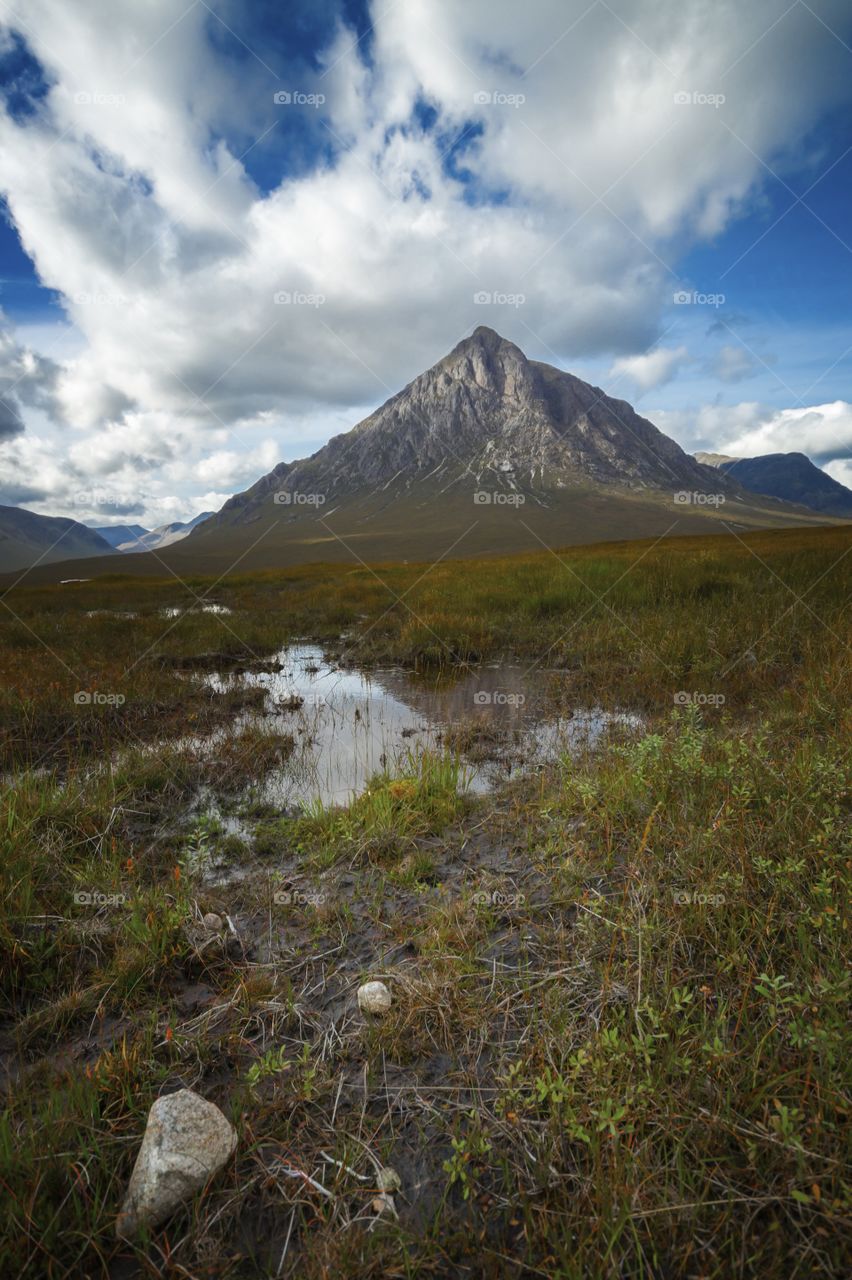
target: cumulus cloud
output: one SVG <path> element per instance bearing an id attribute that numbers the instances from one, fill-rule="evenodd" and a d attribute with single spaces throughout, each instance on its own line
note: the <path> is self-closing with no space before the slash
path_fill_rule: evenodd
<path id="1" fill-rule="evenodd" d="M 817 117 L 851 92 L 842 48 L 805 8 L 777 0 L 686 5 L 679 0 L 623 0 L 615 10 L 581 0 L 537 0 L 534 22 L 520 21 L 517 6 L 485 0 L 431 0 L 373 8 L 370 56 L 340 21 L 305 89 L 325 96 L 321 107 L 274 104 L 279 84 L 259 49 L 237 61 L 223 54 L 224 21 L 237 21 L 230 4 L 195 5 L 176 17 L 173 0 L 9 1 L 1 30 L 19 32 L 43 67 L 50 86 L 40 105 L 25 117 L 0 114 L 0 189 L 42 281 L 60 293 L 69 318 L 86 339 L 82 353 L 56 371 L 43 410 L 69 430 L 52 436 L 70 474 L 152 489 L 151 504 L 191 481 L 180 469 L 189 463 L 214 492 L 234 490 L 276 459 L 288 422 L 323 419 L 382 401 L 478 323 L 489 323 L 532 350 L 571 359 L 604 354 L 643 391 L 664 383 L 688 357 L 682 347 L 646 351 L 657 338 L 659 312 L 675 281 L 667 262 L 672 247 L 717 234 L 754 194 L 766 174 L 759 156 L 777 166 L 803 162 L 798 147 Z M 310 139 L 324 139 L 312 162 L 259 185 L 251 155 L 301 110 Z M 36 445 L 5 454 L 21 489 L 35 482 Z M 824 0 L 821 18 L 840 32 L 851 24 L 843 0 Z M 482 291 L 497 299 L 484 308 L 473 300 Z"/>
<path id="2" fill-rule="evenodd" d="M 659 427 L 691 452 L 702 450 L 738 457 L 753 457 L 773 453 L 803 452 L 840 482 L 847 484 L 852 480 L 852 403 L 840 400 L 832 403 L 791 409 L 777 409 L 755 402 L 743 402 L 733 406 L 711 405 L 694 410 L 656 411 L 649 415 Z"/>
<path id="3" fill-rule="evenodd" d="M 755 456 L 768 453 L 798 451 L 806 453 L 816 462 L 823 462 L 839 455 L 852 456 L 852 404 L 841 400 L 833 403 L 808 407 L 771 411 L 766 417 L 751 428 L 730 436 L 724 451 L 740 456 Z"/>
<path id="4" fill-rule="evenodd" d="M 642 392 L 661 386 L 674 378 L 678 369 L 688 362 L 689 354 L 685 345 L 674 348 L 659 347 L 644 354 L 619 358 L 612 367 L 611 374 L 616 377 L 625 376 Z"/>

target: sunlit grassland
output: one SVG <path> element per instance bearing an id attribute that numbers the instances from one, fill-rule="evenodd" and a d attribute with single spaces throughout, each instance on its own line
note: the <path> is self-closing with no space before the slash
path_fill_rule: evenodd
<path id="1" fill-rule="evenodd" d="M 212 652 L 246 663 L 264 659 L 292 639 L 308 637 L 333 645 L 350 662 L 397 662 L 423 670 L 509 654 L 570 671 L 578 691 L 605 705 L 628 699 L 636 706 L 663 707 L 680 688 L 722 692 L 729 705 L 749 706 L 812 675 L 831 682 L 835 635 L 845 635 L 852 531 L 840 528 L 628 544 L 482 561 L 455 561 L 432 566 L 304 567 L 218 581 L 154 582 L 115 578 L 51 588 L 18 588 L 7 595 L 0 620 L 0 756 L 7 763 L 103 748 L 110 742 L 159 736 L 181 724 L 208 725 L 234 708 L 181 677 L 172 664 Z M 74 705 L 79 690 L 122 695 L 121 712 L 109 703 Z M 233 611 L 223 618 L 198 611 L 198 602 L 225 604 Z M 196 609 L 178 618 L 163 618 L 161 608 L 180 605 Z"/>
<path id="2" fill-rule="evenodd" d="M 161 1090 L 187 1084 L 220 1104 L 241 1132 L 236 1160 L 135 1259 L 152 1274 L 272 1275 L 296 1276 L 473 1275 L 779 1277 L 849 1273 L 849 768 L 848 531 L 823 530 L 621 546 L 449 565 L 279 571 L 219 582 L 208 596 L 233 612 L 165 619 L 158 610 L 202 596 L 212 585 L 108 581 L 11 593 L 1 622 L 4 786 L 0 792 L 0 1048 L 6 1104 L 0 1126 L 0 1275 L 106 1275 L 134 1251 L 114 1243 L 113 1224 L 149 1106 Z M 286 758 L 286 742 L 252 728 L 207 756 L 185 741 L 233 718 L 239 695 L 214 695 L 174 662 L 217 652 L 248 665 L 305 636 L 356 662 L 398 662 L 423 670 L 503 655 L 561 668 L 578 701 L 641 709 L 645 728 L 479 800 L 460 793 L 461 759 L 415 752 L 346 807 L 287 817 L 252 799 L 251 785 Z M 191 809 L 201 787 L 229 795 L 253 834 L 251 874 L 217 894 L 202 879 L 204 859 L 230 838 Z M 403 1174 L 402 1220 L 370 1228 L 371 1166 L 364 1148 Z M 365 1025 L 352 1006 L 358 981 L 382 974 L 395 995 L 387 1019 Z M 275 1177 L 280 1153 L 331 1191 L 329 1197 Z M 208 938 L 199 924 L 208 909 L 232 916 L 240 939 Z M 304 910 L 280 914 L 273 889 L 291 883 L 304 891 Z M 123 705 L 74 703 L 80 689 L 124 694 Z M 133 622 L 89 610 L 136 611 Z"/>

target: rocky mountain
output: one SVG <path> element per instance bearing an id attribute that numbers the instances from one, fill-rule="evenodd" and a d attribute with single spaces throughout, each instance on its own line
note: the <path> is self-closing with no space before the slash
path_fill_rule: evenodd
<path id="1" fill-rule="evenodd" d="M 740 528 L 813 522 L 804 512 L 746 493 L 732 477 L 699 463 L 625 402 L 553 366 L 528 359 L 518 346 L 482 326 L 353 429 L 338 436 L 307 460 L 281 463 L 248 490 L 233 497 L 181 545 L 180 552 L 212 563 L 266 566 L 326 559 L 385 560 L 502 553 L 608 540 L 719 531 L 723 521 Z"/>
<path id="2" fill-rule="evenodd" d="M 122 544 L 135 540 L 151 532 L 139 524 L 132 525 L 117 525 L 96 527 L 92 526 L 87 526 L 105 539 L 112 547 L 117 549 Z"/>
<path id="3" fill-rule="evenodd" d="M 752 458 L 731 458 L 724 455 L 699 453 L 694 456 L 700 462 L 717 468 L 736 480 L 747 490 L 797 504 L 827 515 L 852 518 L 852 490 L 835 480 L 799 451 L 765 455 Z"/>
<path id="4" fill-rule="evenodd" d="M 70 559 L 76 560 L 115 554 L 108 541 L 92 529 L 70 519 L 44 516 L 18 507 L 0 506 L 0 573 L 27 568 L 37 563 L 48 564 Z"/>
<path id="5" fill-rule="evenodd" d="M 366 563 L 502 554 L 599 542 L 825 523 L 826 517 L 745 491 L 733 476 L 698 462 L 625 402 L 553 366 L 528 359 L 518 346 L 483 326 L 348 432 L 334 438 L 308 459 L 282 463 L 178 541 L 123 558 L 122 572 L 161 574 L 164 566 L 177 574 L 238 572 L 323 561 Z"/>
<path id="6" fill-rule="evenodd" d="M 199 525 L 215 514 L 211 512 L 204 512 L 187 522 L 174 522 L 159 526 L 150 531 L 142 530 L 140 534 L 131 536 L 129 540 L 121 542 L 116 548 L 122 553 L 134 553 L 157 550 L 167 547 L 185 538 Z"/>
<path id="7" fill-rule="evenodd" d="M 719 488 L 719 480 L 624 401 L 610 397 L 600 389 L 544 363 L 528 360 L 520 348 L 487 327 L 480 327 L 446 356 L 350 431 L 336 437 L 306 461 L 281 464 L 250 489 L 232 498 L 195 538 L 210 534 L 217 528 L 248 523 L 279 493 L 278 505 L 329 510 L 339 502 L 366 493 L 385 495 L 384 501 L 417 496 L 418 487 L 428 480 L 430 489 L 495 489 L 540 496 L 579 485 L 613 486 L 636 495 L 649 490 L 665 492 Z"/>

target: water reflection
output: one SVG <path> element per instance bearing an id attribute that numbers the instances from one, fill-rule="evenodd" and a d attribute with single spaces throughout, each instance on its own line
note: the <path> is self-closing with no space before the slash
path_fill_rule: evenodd
<path id="1" fill-rule="evenodd" d="M 236 683 L 265 690 L 264 712 L 240 715 L 237 727 L 258 723 L 295 736 L 296 749 L 285 767 L 266 776 L 264 796 L 279 806 L 299 805 L 318 799 L 325 803 L 344 803 L 363 790 L 370 776 L 385 769 L 395 773 L 411 767 L 411 753 L 421 747 L 457 750 L 468 764 L 468 789 L 486 793 L 515 770 L 529 770 L 560 755 L 594 747 L 615 725 L 629 729 L 640 726 L 640 717 L 624 712 L 608 712 L 599 708 L 572 709 L 563 674 L 520 665 L 496 664 L 469 669 L 457 676 L 426 680 L 394 668 L 369 672 L 341 668 L 328 661 L 316 645 L 295 645 L 283 649 L 270 664 L 281 670 L 234 675 L 218 674 L 202 676 L 217 692 L 233 688 Z"/>

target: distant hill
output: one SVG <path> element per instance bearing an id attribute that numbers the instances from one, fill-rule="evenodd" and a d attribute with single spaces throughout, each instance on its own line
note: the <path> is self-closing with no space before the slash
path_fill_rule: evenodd
<path id="1" fill-rule="evenodd" d="M 112 547 L 117 549 L 121 544 L 136 540 L 151 531 L 140 525 L 118 525 L 98 527 L 87 526 L 107 541 Z"/>
<path id="2" fill-rule="evenodd" d="M 200 524 L 212 516 L 213 512 L 203 512 L 187 522 L 174 522 L 162 525 L 150 531 L 142 530 L 141 535 L 135 535 L 125 542 L 119 543 L 117 549 L 124 553 L 132 553 L 157 550 L 171 545 L 185 538 Z"/>
<path id="3" fill-rule="evenodd" d="M 44 516 L 18 507 L 0 506 L 0 571 L 12 571 L 27 568 L 37 563 L 48 564 L 69 559 L 77 560 L 116 554 L 109 542 L 97 532 L 75 521 L 65 518 Z"/>
<path id="4" fill-rule="evenodd" d="M 835 480 L 799 451 L 766 455 L 750 458 L 732 458 L 719 454 L 696 453 L 695 457 L 698 461 L 715 467 L 734 478 L 745 488 L 751 491 L 801 505 L 823 514 L 852 518 L 852 490 Z"/>

